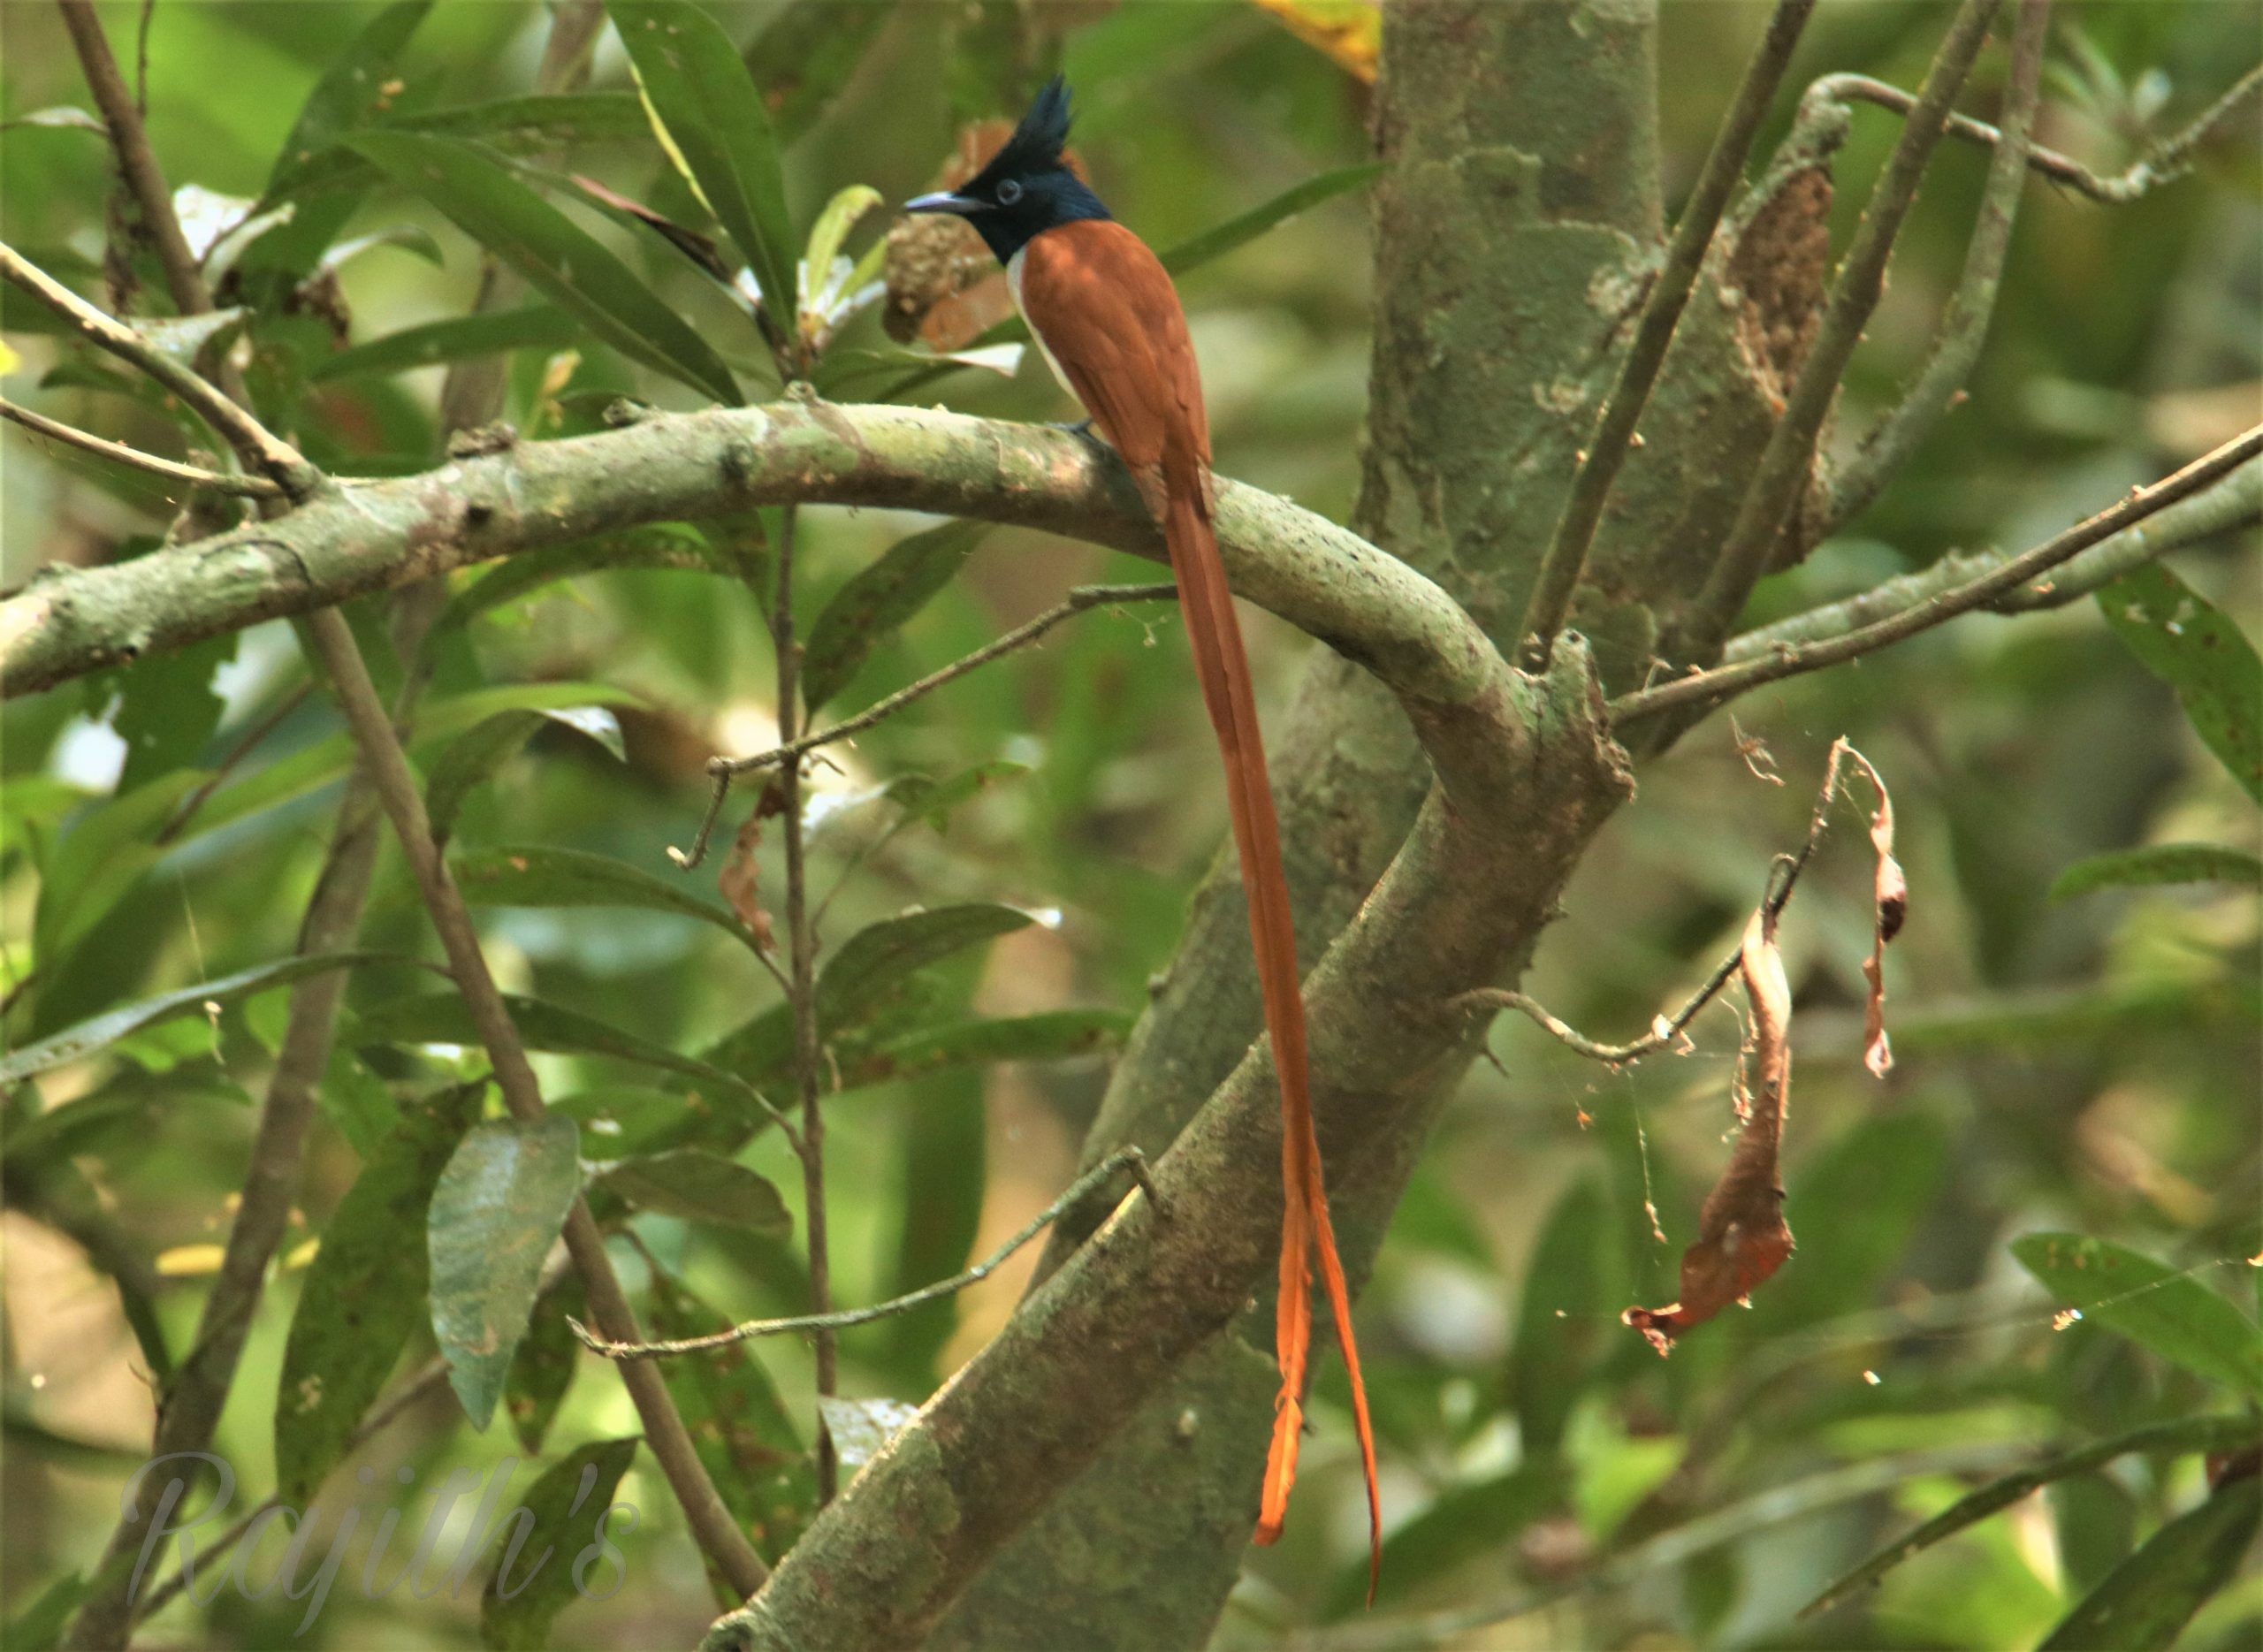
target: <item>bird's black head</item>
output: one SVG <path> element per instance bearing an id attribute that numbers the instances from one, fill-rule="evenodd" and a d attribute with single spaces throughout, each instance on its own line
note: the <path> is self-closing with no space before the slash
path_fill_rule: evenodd
<path id="1" fill-rule="evenodd" d="M 1070 127 L 1070 97 L 1064 79 L 1056 74 L 1041 91 L 1007 142 L 976 176 L 955 190 L 921 196 L 905 203 L 907 211 L 949 213 L 965 217 L 1002 263 L 1035 236 L 1057 225 L 1079 220 L 1109 218 L 1107 208 L 1070 168 L 1062 154 Z"/>

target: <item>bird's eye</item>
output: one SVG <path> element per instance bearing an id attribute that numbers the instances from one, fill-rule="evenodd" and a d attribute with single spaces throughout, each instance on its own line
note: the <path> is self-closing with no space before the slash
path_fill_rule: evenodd
<path id="1" fill-rule="evenodd" d="M 1023 195 L 1023 187 L 1018 181 L 1010 179 L 1000 182 L 995 190 L 995 196 L 1001 205 L 1010 206 L 1017 202 Z"/>

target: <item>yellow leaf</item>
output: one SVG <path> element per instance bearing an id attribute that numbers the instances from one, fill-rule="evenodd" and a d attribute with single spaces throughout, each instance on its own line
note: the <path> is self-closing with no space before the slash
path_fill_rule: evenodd
<path id="1" fill-rule="evenodd" d="M 1301 40 L 1327 54 L 1348 72 L 1366 83 L 1374 83 L 1379 57 L 1382 19 L 1381 0 L 1253 0 Z"/>
<path id="2" fill-rule="evenodd" d="M 158 1253 L 155 1262 L 156 1270 L 162 1277 L 175 1278 L 199 1276 L 218 1272 L 225 1252 L 221 1245 L 209 1242 L 190 1244 L 172 1247 Z"/>

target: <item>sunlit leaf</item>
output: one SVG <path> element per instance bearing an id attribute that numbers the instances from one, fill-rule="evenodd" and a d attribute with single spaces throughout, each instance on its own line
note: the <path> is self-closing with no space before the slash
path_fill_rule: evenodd
<path id="1" fill-rule="evenodd" d="M 845 1398 L 827 1396 L 819 1397 L 819 1410 L 834 1443 L 845 1483 L 885 1446 L 889 1437 L 916 1418 L 918 1408 L 888 1398 Z"/>
<path id="2" fill-rule="evenodd" d="M 431 202 L 469 236 L 508 263 L 558 307 L 579 318 L 596 336 L 627 355 L 729 405 L 738 404 L 741 393 L 728 369 L 697 331 L 659 298 L 625 263 L 553 207 L 517 180 L 501 163 L 465 141 L 401 132 L 372 133 L 354 136 L 352 146 L 384 170 L 396 183 Z"/>
<path id="3" fill-rule="evenodd" d="M 432 1324 L 453 1386 L 475 1428 L 484 1431 L 492 1415 L 514 1351 L 526 1329 L 543 1263 L 581 1186 L 577 1127 L 571 1118 L 548 1115 L 537 1121 L 501 1120 L 476 1125 L 455 1148 L 431 1193 L 428 1223 Z"/>

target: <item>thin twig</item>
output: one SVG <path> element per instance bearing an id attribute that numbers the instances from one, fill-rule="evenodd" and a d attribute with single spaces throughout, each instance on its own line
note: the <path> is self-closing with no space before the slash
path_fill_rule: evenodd
<path id="1" fill-rule="evenodd" d="M 1870 431 L 1835 479 L 1817 537 L 1825 538 L 1862 514 L 1904 467 L 1963 391 L 1986 339 L 2027 176 L 2048 27 L 2050 0 L 2023 0 L 2015 33 L 2002 133 L 1993 154 L 1962 272 L 1944 315 L 1931 354 L 1905 397 Z"/>
<path id="2" fill-rule="evenodd" d="M 189 795 L 151 841 L 161 848 L 177 840 L 197 812 L 235 769 L 311 696 L 315 685 L 309 680 L 297 684 L 249 728 L 216 765 L 212 773 Z"/>
<path id="3" fill-rule="evenodd" d="M 1650 1033 L 1622 1045 L 1604 1045 L 1587 1037 L 1522 993 L 1483 987 L 1456 995 L 1446 1005 L 1451 1010 L 1513 1009 L 1524 1014 L 1575 1053 L 1613 1067 L 1629 1064 L 1672 1044 L 1737 974 L 1744 955 L 1741 944 L 1731 950 L 1700 986 L 1672 1016 L 1655 1018 Z M 1799 850 L 1775 857 L 1759 907 L 1764 918 L 1772 925 L 1783 912 L 1802 872 L 1812 858 L 1827 826 L 1829 808 L 1839 794 L 1842 760 L 1854 750 L 1842 739 L 1832 747 L 1826 772 L 1811 812 L 1807 834 Z"/>
<path id="4" fill-rule="evenodd" d="M 2263 461 L 2250 461 L 2209 487 L 2108 537 L 2061 565 L 2048 578 L 2005 590 L 1979 605 L 1991 613 L 2011 614 L 2044 611 L 2075 602 L 2152 560 L 2190 544 L 2263 521 Z M 1855 595 L 1807 610 L 1733 637 L 1724 650 L 1724 663 L 1735 664 L 1772 654 L 1779 647 L 1840 636 L 1965 585 L 2011 560 L 2007 552 L 1950 552 L 1921 570 L 1894 577 Z"/>
<path id="5" fill-rule="evenodd" d="M 2102 176 L 2060 152 L 2040 146 L 2031 148 L 2028 167 L 2103 204 L 2125 205 L 2189 169 L 2192 154 L 2223 126 L 2238 105 L 2263 87 L 2263 65 L 2251 69 L 2187 126 L 2159 144 L 2118 175 Z M 1816 81 L 1802 102 L 1865 102 L 1907 117 L 1916 101 L 1902 88 L 1859 74 L 1838 73 Z M 1947 134 L 1965 141 L 1992 147 L 2002 142 L 2004 134 L 1985 123 L 1961 115 L 1949 117 Z"/>
<path id="6" fill-rule="evenodd" d="M 1134 1146 L 1118 1149 L 1085 1173 L 989 1257 L 956 1275 L 882 1303 L 826 1313 L 743 1322 L 722 1332 L 674 1341 L 621 1343 L 598 1336 L 569 1317 L 567 1323 L 585 1346 L 608 1359 L 628 1362 L 709 1351 L 759 1337 L 812 1331 L 829 1333 L 895 1316 L 949 1296 L 987 1279 L 1063 1212 L 1123 1170 L 1127 1170 L 1160 1213 L 1162 1209 L 1143 1153 Z"/>
<path id="7" fill-rule="evenodd" d="M 815 978 L 815 935 L 809 917 L 800 751 L 782 765 L 778 780 L 785 876 L 785 924 L 788 940 L 789 1004 L 793 1029 L 792 1075 L 800 1108 L 807 1267 L 812 1317 L 821 1320 L 832 1311 L 828 1216 L 824 1154 L 825 1123 L 819 1072 L 819 1036 Z M 804 648 L 796 627 L 794 578 L 798 510 L 790 505 L 782 513 L 775 549 L 771 616 L 776 673 L 776 721 L 781 750 L 794 750 L 802 737 L 801 673 Z M 819 1324 L 814 1338 L 814 1386 L 820 1405 L 838 1389 L 838 1349 L 833 1328 Z M 822 1508 L 838 1490 L 838 1459 L 827 1429 L 819 1427 L 816 1458 L 817 1499 Z"/>
<path id="8" fill-rule="evenodd" d="M 1770 107 L 1816 0 L 1779 0 L 1673 233 L 1612 390 L 1596 423 L 1540 567 L 1519 632 L 1528 669 L 1545 670 L 1556 636 L 1565 623 L 1609 493 L 1631 443 L 1730 194 L 1745 168 L 1758 126 Z"/>
<path id="9" fill-rule="evenodd" d="M 523 1123 L 542 1120 L 546 1109 L 524 1047 L 484 957 L 470 915 L 431 834 L 423 796 L 349 628 L 335 609 L 320 609 L 307 618 L 306 633 L 340 704 L 447 957 L 448 963 L 510 1113 Z M 623 1376 L 653 1451 L 700 1547 L 735 1590 L 751 1596 L 766 1580 L 769 1572 L 719 1496 L 665 1384 L 656 1374 L 630 1367 Z M 620 1340 L 636 1340 L 635 1319 L 585 1201 L 577 1196 L 564 1222 L 563 1237 L 585 1288 L 591 1317 Z"/>
<path id="10" fill-rule="evenodd" d="M 854 716 L 820 730 L 746 757 L 715 757 L 707 765 L 712 785 L 710 803 L 690 850 L 668 849 L 670 859 L 684 871 L 697 868 L 705 858 L 718 818 L 735 776 L 781 765 L 788 759 L 859 735 L 918 699 L 979 667 L 1036 641 L 1069 618 L 1093 608 L 1122 603 L 1174 600 L 1176 585 L 1160 584 L 1072 587 L 1064 600 L 979 649 L 923 677 Z"/>
<path id="11" fill-rule="evenodd" d="M 107 314 L 39 270 L 11 248 L 0 244 L 0 274 L 72 324 L 84 339 L 137 367 L 196 412 L 249 465 L 270 476 L 291 499 L 303 498 L 321 479 L 316 468 L 293 448 L 264 428 L 245 407 L 199 374 L 156 348 L 131 327 Z"/>
<path id="12" fill-rule="evenodd" d="M 1823 424 L 1861 335 L 1883 293 L 1886 267 L 1940 134 L 1944 119 L 1983 47 L 2000 0 L 1964 0 L 1934 60 L 1905 126 L 1872 193 L 1825 307 L 1812 346 L 1765 447 L 1713 568 L 1696 598 L 1697 611 L 1711 636 L 1679 640 L 1701 651 L 1725 631 L 1772 554 L 1800 492 L 1806 488 Z"/>
<path id="13" fill-rule="evenodd" d="M 2263 453 L 2263 427 L 2259 425 L 2149 487 L 2136 489 L 2117 504 L 1969 582 L 1918 601 L 1888 617 L 1835 636 L 1773 647 L 1768 654 L 1619 697 L 1609 704 L 1615 729 L 1668 710 L 1717 704 L 1760 684 L 1835 665 L 1894 643 L 1977 607 L 2037 578 L 2084 550 L 2205 488 Z"/>
<path id="14" fill-rule="evenodd" d="M 282 498 L 283 488 L 267 477 L 220 473 L 156 456 L 62 423 L 30 409 L 0 400 L 0 418 L 8 419 L 33 431 L 110 461 L 171 480 L 229 495 L 258 498 Z"/>

